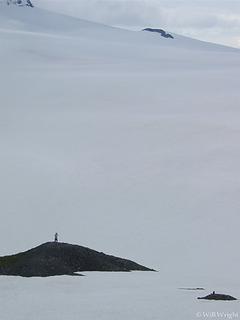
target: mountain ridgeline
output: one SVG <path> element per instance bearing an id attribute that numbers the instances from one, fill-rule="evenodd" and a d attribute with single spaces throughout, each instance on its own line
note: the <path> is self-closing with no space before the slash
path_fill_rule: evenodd
<path id="1" fill-rule="evenodd" d="M 28 277 L 44 277 L 58 275 L 73 275 L 77 272 L 88 271 L 116 271 L 120 272 L 135 271 L 155 271 L 129 260 L 105 254 L 82 246 L 56 242 L 48 242 L 27 251 L 9 256 L 0 257 L 0 275 L 8 275 Z"/>

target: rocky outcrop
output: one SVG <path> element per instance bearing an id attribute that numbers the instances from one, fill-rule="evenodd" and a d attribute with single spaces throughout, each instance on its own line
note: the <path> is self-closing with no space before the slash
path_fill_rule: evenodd
<path id="1" fill-rule="evenodd" d="M 129 260 L 109 255 L 84 247 L 65 243 L 53 242 L 48 242 L 24 252 L 9 256 L 0 257 L 0 275 L 9 275 L 29 277 L 37 276 L 40 277 L 44 277 L 58 275 L 73 275 L 77 272 L 88 271 L 131 271 L 135 270 L 144 271 L 155 271 Z"/>
<path id="2" fill-rule="evenodd" d="M 223 294 L 218 294 L 214 292 L 204 297 L 198 297 L 198 299 L 211 300 L 223 300 L 228 301 L 237 300 L 237 299 L 229 295 Z"/>
<path id="3" fill-rule="evenodd" d="M 205 290 L 205 289 L 201 287 L 197 287 L 195 288 L 178 288 L 181 290 L 185 290 L 196 291 L 194 290 L 198 291 L 202 291 Z"/>
<path id="4" fill-rule="evenodd" d="M 167 38 L 174 39 L 174 38 L 171 34 L 166 32 L 165 30 L 161 29 L 146 28 L 141 31 L 144 31 L 159 33 L 162 37 Z"/>
<path id="5" fill-rule="evenodd" d="M 19 6 L 21 6 L 34 7 L 31 0 L 6 0 L 6 2 L 8 5 L 13 4 Z"/>

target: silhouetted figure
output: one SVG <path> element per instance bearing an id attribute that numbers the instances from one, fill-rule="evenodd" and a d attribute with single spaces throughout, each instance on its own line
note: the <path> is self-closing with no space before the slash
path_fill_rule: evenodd
<path id="1" fill-rule="evenodd" d="M 55 233 L 54 240 L 56 242 L 58 242 L 58 233 Z"/>
<path id="2" fill-rule="evenodd" d="M 215 295 L 215 291 L 214 290 L 212 294 Z"/>

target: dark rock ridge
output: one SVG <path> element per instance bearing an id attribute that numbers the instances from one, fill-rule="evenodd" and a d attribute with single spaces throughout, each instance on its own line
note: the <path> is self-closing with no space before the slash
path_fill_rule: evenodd
<path id="1" fill-rule="evenodd" d="M 205 289 L 201 287 L 198 287 L 194 288 L 178 288 L 181 290 L 205 290 Z"/>
<path id="2" fill-rule="evenodd" d="M 146 31 L 158 33 L 163 37 L 166 38 L 174 39 L 174 38 L 171 34 L 166 32 L 165 30 L 161 29 L 146 28 L 141 31 Z"/>
<path id="3" fill-rule="evenodd" d="M 6 0 L 6 2 L 8 5 L 13 4 L 19 6 L 23 6 L 32 7 L 32 8 L 34 7 L 31 0 Z"/>
<path id="4" fill-rule="evenodd" d="M 223 294 L 218 294 L 214 292 L 204 297 L 198 297 L 198 299 L 213 300 L 223 300 L 228 301 L 237 300 L 237 299 L 229 295 Z"/>
<path id="5" fill-rule="evenodd" d="M 56 242 L 48 242 L 24 252 L 8 256 L 0 257 L 0 275 L 10 275 L 28 277 L 38 276 L 39 277 L 44 277 L 58 275 L 73 275 L 77 272 L 88 271 L 132 271 L 136 270 L 143 271 L 155 271 L 129 260 L 105 254 L 82 246 Z"/>

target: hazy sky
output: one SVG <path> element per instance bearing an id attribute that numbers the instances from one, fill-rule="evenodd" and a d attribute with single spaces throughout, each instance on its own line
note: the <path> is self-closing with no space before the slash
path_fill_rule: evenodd
<path id="1" fill-rule="evenodd" d="M 231 45 L 233 46 L 240 47 L 240 0 L 170 0 L 166 1 L 156 0 L 33 0 L 36 5 L 53 10 L 66 13 L 86 19 L 100 22 L 111 25 L 120 26 L 133 29 L 140 29 L 144 27 L 158 27 L 167 29 L 169 31 L 194 37 L 203 40 Z"/>

